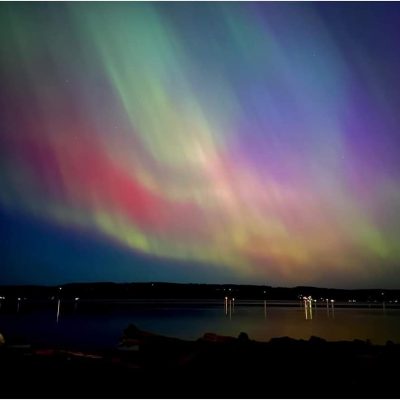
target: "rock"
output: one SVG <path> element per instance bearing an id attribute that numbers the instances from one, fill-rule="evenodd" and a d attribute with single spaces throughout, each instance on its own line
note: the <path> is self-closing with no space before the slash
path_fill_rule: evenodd
<path id="1" fill-rule="evenodd" d="M 312 336 L 309 338 L 309 342 L 313 344 L 324 344 L 328 342 L 324 339 L 316 336 Z"/>
<path id="2" fill-rule="evenodd" d="M 214 333 L 205 333 L 202 338 L 199 339 L 202 341 L 214 343 L 222 343 L 231 342 L 235 340 L 235 338 L 228 336 L 218 335 Z"/>
<path id="3" fill-rule="evenodd" d="M 247 333 L 243 332 L 241 332 L 238 337 L 238 340 L 243 341 L 241 342 L 248 341 L 249 341 L 249 337 Z"/>
<path id="4" fill-rule="evenodd" d="M 369 340 L 365 341 L 364 341 L 360 339 L 355 339 L 352 341 L 354 345 L 361 347 L 367 346 L 371 345 L 371 342 Z"/>
<path id="5" fill-rule="evenodd" d="M 141 332 L 135 325 L 131 324 L 124 330 L 124 332 L 123 333 L 126 338 L 136 338 Z"/>
<path id="6" fill-rule="evenodd" d="M 284 345 L 297 344 L 305 341 L 301 340 L 298 340 L 285 336 L 286 337 L 281 337 L 271 338 L 269 342 L 270 344 L 277 345 Z"/>

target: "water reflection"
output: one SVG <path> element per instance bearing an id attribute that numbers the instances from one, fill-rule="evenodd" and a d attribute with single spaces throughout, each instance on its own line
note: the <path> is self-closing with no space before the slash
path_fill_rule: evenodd
<path id="1" fill-rule="evenodd" d="M 304 303 L 305 318 L 306 320 L 314 318 L 313 317 L 313 312 L 312 308 L 313 300 L 310 295 L 309 297 L 303 297 Z"/>
<path id="2" fill-rule="evenodd" d="M 57 325 L 59 321 L 60 311 L 61 300 L 59 299 L 58 298 L 57 307 L 57 312 L 56 317 Z"/>
<path id="3" fill-rule="evenodd" d="M 231 298 L 225 297 L 224 302 L 224 307 L 226 317 L 228 314 L 228 308 L 229 310 L 229 317 L 231 320 L 233 314 L 235 310 L 235 298 L 229 299 Z M 228 306 L 229 304 L 229 308 Z"/>
<path id="4" fill-rule="evenodd" d="M 6 336 L 25 337 L 27 342 L 49 342 L 91 346 L 100 345 L 112 346 L 118 343 L 124 329 L 131 323 L 142 329 L 169 336 L 192 340 L 198 339 L 206 332 L 213 332 L 223 335 L 236 336 L 241 332 L 246 332 L 253 340 L 268 340 L 273 337 L 289 336 L 298 339 L 307 339 L 311 336 L 317 336 L 330 340 L 370 339 L 374 343 L 384 343 L 388 340 L 400 343 L 400 310 L 387 307 L 384 313 L 381 306 L 375 310 L 367 307 L 362 309 L 338 308 L 336 303 L 329 300 L 327 307 L 326 300 L 316 302 L 302 302 L 303 309 L 299 309 L 297 303 L 289 307 L 275 306 L 273 301 L 262 300 L 249 304 L 244 301 L 231 298 L 223 299 L 224 307 L 222 312 L 221 302 L 212 304 L 191 303 L 135 304 L 91 303 L 83 301 L 66 300 L 58 298 L 56 306 L 54 301 L 45 305 L 36 305 L 29 301 L 20 301 L 20 308 L 17 315 L 16 299 L 9 301 L 3 301 L 0 311 L 0 322 L 1 332 Z M 56 324 L 54 324 L 54 311 L 56 311 Z M 61 304 L 63 315 L 61 319 Z"/>
<path id="5" fill-rule="evenodd" d="M 75 298 L 74 305 L 74 311 L 76 312 L 77 311 L 79 298 L 77 298 L 79 297 Z"/>

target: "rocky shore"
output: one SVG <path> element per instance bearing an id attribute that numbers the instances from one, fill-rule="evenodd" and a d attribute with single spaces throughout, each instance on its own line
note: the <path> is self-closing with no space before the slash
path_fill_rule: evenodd
<path id="1" fill-rule="evenodd" d="M 18 398 L 226 398 L 288 398 L 371 397 L 400 398 L 398 371 L 400 363 L 400 345 L 389 342 L 382 347 L 361 340 L 330 342 L 313 336 L 308 340 L 296 340 L 286 337 L 272 339 L 268 342 L 259 342 L 251 340 L 246 333 L 240 333 L 237 338 L 207 333 L 197 340 L 189 341 L 166 337 L 143 331 L 131 324 L 124 332 L 120 343 L 115 349 L 106 349 L 88 353 L 84 349 L 38 348 L 27 345 L 7 345 L 7 337 L 0 349 L 0 365 L 1 397 Z"/>

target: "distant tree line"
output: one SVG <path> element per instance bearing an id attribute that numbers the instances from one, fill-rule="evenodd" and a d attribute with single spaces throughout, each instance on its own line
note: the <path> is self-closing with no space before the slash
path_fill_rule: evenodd
<path id="1" fill-rule="evenodd" d="M 36 299 L 53 299 L 59 297 L 66 299 L 176 299 L 221 299 L 225 297 L 235 298 L 239 300 L 296 300 L 303 296 L 311 296 L 315 299 L 327 298 L 339 301 L 348 301 L 354 299 L 361 302 L 390 301 L 400 300 L 400 290 L 374 289 L 354 289 L 356 290 L 311 287 L 299 286 L 291 288 L 256 285 L 210 284 L 187 284 L 154 282 L 122 283 L 102 282 L 100 283 L 73 283 L 54 286 L 37 286 L 33 285 L 17 286 L 0 286 L 0 297 L 8 297 Z"/>

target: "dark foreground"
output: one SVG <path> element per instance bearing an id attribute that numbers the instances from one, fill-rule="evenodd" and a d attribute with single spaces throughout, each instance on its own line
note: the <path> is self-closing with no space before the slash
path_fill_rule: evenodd
<path id="1" fill-rule="evenodd" d="M 245 333 L 236 338 L 207 334 L 195 342 L 164 337 L 141 331 L 131 325 L 126 329 L 121 346 L 115 349 L 103 350 L 91 354 L 71 349 L 43 349 L 5 344 L 0 349 L 0 367 L 1 397 L 17 398 L 223 398 L 316 397 L 320 398 L 339 397 L 361 397 L 365 398 L 400 397 L 399 367 L 400 363 L 400 345 L 388 342 L 385 346 L 376 346 L 364 341 L 342 342 L 327 342 L 318 338 L 311 338 L 307 341 L 287 338 L 277 338 L 264 343 L 250 340 Z"/>

